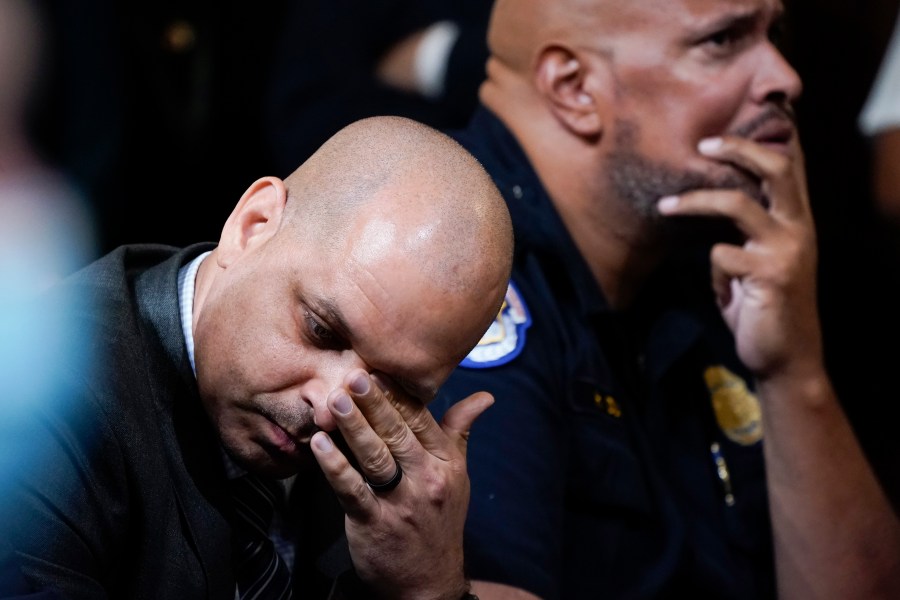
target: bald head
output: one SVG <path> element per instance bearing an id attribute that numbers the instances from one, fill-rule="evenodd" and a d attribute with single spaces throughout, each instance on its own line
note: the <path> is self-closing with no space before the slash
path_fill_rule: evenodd
<path id="1" fill-rule="evenodd" d="M 390 231 L 392 250 L 415 258 L 415 264 L 432 278 L 433 284 L 445 289 L 466 289 L 476 284 L 485 271 L 504 272 L 508 270 L 512 246 L 511 224 L 505 204 L 490 177 L 474 157 L 448 136 L 415 121 L 398 117 L 374 117 L 353 123 L 336 134 L 285 180 L 288 195 L 285 224 L 305 239 L 315 239 L 317 244 L 334 250 L 364 235 L 369 237 L 371 249 L 386 242 L 386 236 Z"/>
<path id="2" fill-rule="evenodd" d="M 488 40 L 492 56 L 512 70 L 522 73 L 530 71 L 542 49 L 556 44 L 596 46 L 605 18 L 615 13 L 615 9 L 620 0 L 555 0 L 549 2 L 545 0 L 496 0 L 490 21 Z"/>

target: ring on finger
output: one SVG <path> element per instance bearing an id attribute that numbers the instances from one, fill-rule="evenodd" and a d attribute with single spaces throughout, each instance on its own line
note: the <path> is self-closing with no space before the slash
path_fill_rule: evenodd
<path id="1" fill-rule="evenodd" d="M 386 493 L 396 488 L 399 484 L 402 478 L 403 472 L 399 462 L 395 462 L 396 466 L 396 470 L 393 476 L 388 481 L 381 483 L 374 483 L 369 478 L 364 475 L 364 480 L 373 492 L 378 493 Z"/>

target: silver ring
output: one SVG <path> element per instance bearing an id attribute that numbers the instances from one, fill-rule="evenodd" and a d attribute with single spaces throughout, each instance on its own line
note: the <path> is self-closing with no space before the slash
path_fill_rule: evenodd
<path id="1" fill-rule="evenodd" d="M 374 483 L 365 476 L 363 476 L 365 481 L 372 491 L 376 493 L 382 493 L 390 491 L 396 488 L 399 484 L 402 478 L 403 472 L 399 462 L 395 462 L 396 466 L 396 470 L 391 479 L 383 483 Z"/>

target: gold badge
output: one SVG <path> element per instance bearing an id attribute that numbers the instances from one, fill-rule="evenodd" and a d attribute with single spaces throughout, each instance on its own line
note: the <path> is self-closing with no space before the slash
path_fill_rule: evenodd
<path id="1" fill-rule="evenodd" d="M 714 366 L 706 369 L 704 377 L 712 398 L 712 402 L 718 425 L 729 439 L 739 444 L 749 446 L 761 440 L 763 435 L 760 403 L 754 394 L 748 389 L 745 381 L 723 366 Z"/>

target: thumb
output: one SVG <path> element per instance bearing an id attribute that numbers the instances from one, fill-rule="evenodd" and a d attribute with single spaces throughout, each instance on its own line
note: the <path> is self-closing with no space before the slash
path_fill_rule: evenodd
<path id="1" fill-rule="evenodd" d="M 494 403 L 494 398 L 489 392 L 477 392 L 454 404 L 445 414 L 441 423 L 442 430 L 455 441 L 461 453 L 465 456 L 468 438 L 472 424 L 484 411 Z"/>

